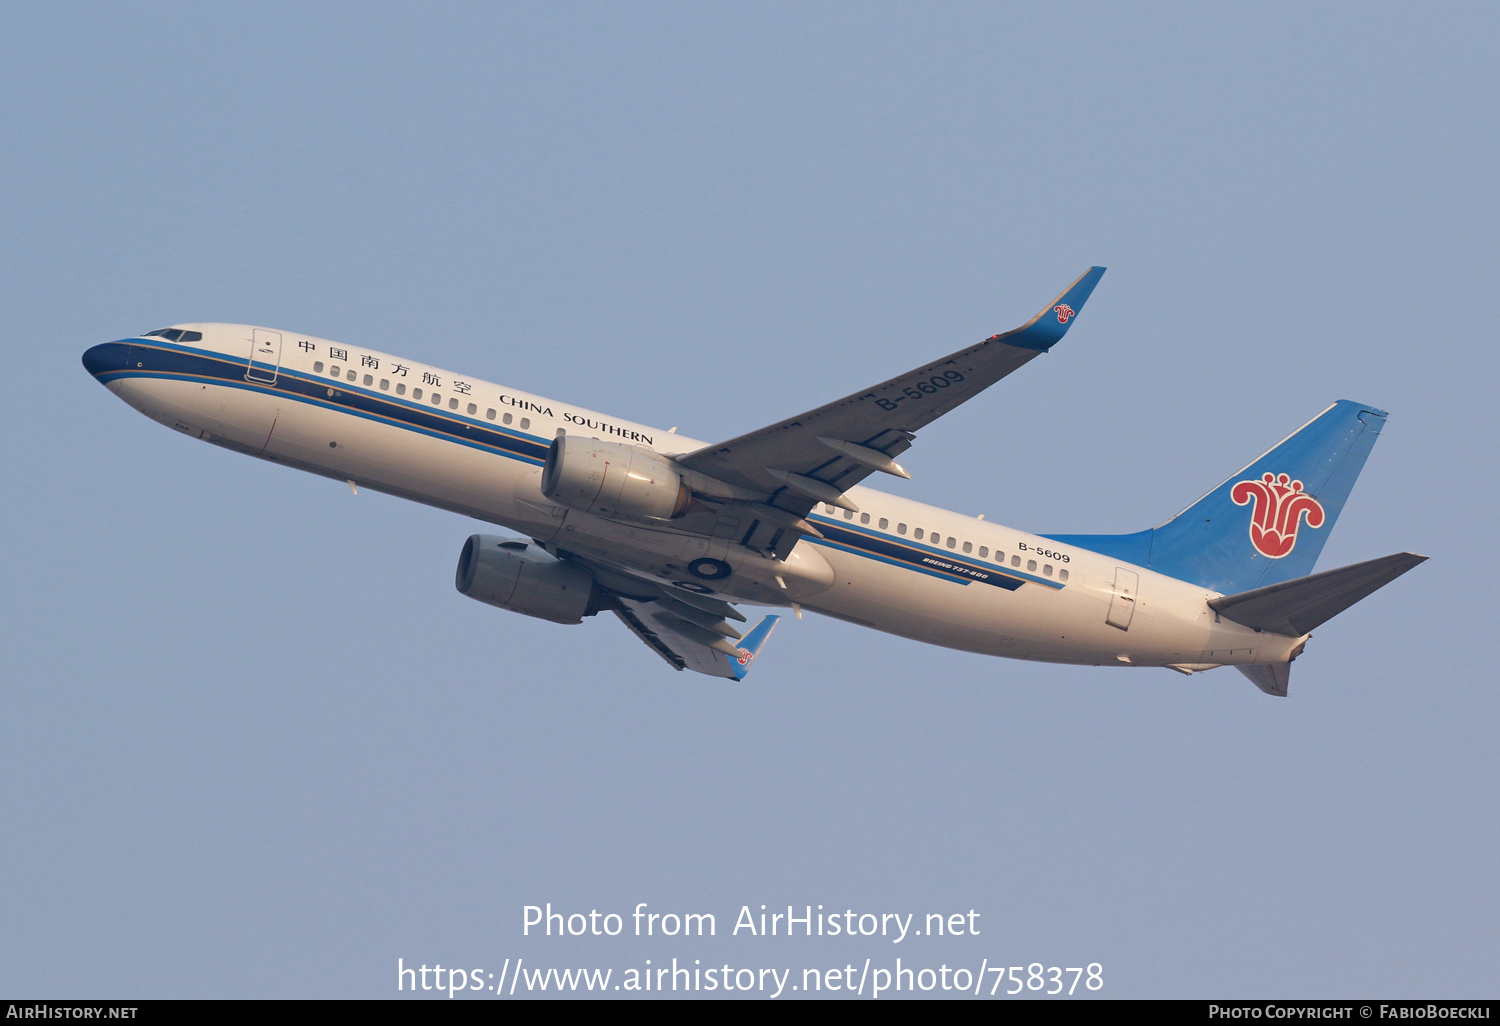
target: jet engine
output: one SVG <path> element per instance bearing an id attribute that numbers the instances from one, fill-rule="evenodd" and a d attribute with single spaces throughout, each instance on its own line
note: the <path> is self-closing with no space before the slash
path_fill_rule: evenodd
<path id="1" fill-rule="evenodd" d="M 578 566 L 556 558 L 536 545 L 521 539 L 472 534 L 464 544 L 456 570 L 455 585 L 460 593 L 490 605 L 559 623 L 576 624 L 599 611 L 603 593 L 590 573 Z"/>
<path id="2" fill-rule="evenodd" d="M 672 519 L 685 514 L 693 496 L 673 462 L 647 447 L 561 434 L 553 440 L 542 472 L 541 491 L 550 500 L 581 511 L 606 517 Z"/>

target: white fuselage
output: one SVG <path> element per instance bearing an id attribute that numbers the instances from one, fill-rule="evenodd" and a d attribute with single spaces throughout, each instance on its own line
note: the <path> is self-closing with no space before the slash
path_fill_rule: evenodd
<path id="1" fill-rule="evenodd" d="M 160 338 L 123 340 L 140 358 L 101 378 L 125 402 L 165 425 L 231 449 L 463 514 L 519 532 L 551 548 L 704 590 L 683 568 L 705 555 L 731 561 L 735 574 L 714 584 L 714 593 L 730 601 L 799 606 L 915 640 L 984 654 L 1068 663 L 1173 666 L 1192 671 L 1213 665 L 1283 662 L 1306 640 L 1258 632 L 1217 617 L 1206 602 L 1218 593 L 1047 538 L 859 486 L 847 491 L 859 514 L 819 504 L 807 518 L 825 537 L 804 537 L 785 562 L 738 547 L 735 537 L 707 538 L 662 525 L 609 520 L 556 505 L 541 494 L 541 466 L 551 440 L 560 432 L 649 446 L 666 455 L 693 452 L 707 443 L 397 357 L 308 336 L 223 324 L 177 325 L 202 334 L 201 339 L 181 343 Z M 279 338 L 279 363 L 250 366 L 247 357 L 255 339 Z"/>

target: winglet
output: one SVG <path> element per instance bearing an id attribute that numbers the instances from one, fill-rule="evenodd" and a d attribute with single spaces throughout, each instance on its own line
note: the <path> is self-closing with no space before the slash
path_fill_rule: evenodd
<path id="1" fill-rule="evenodd" d="M 761 619 L 745 637 L 739 647 L 741 653 L 738 660 L 728 660 L 729 666 L 736 679 L 743 680 L 749 671 L 751 664 L 781 617 L 777 615 L 767 615 Z"/>
<path id="2" fill-rule="evenodd" d="M 995 337 L 1009 345 L 1041 351 L 1047 351 L 1062 338 L 1101 278 L 1106 269 L 1100 265 L 1090 268 L 1050 304 L 1023 326 Z"/>

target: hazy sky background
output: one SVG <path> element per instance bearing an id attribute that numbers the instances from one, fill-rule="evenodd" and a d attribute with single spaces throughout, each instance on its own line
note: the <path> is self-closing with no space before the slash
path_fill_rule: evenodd
<path id="1" fill-rule="evenodd" d="M 1495 312 L 1500 15 L 1494 5 L 130 4 L 0 6 L 0 310 L 7 325 L 0 597 L 0 993 L 9 996 L 394 996 L 396 959 L 498 971 L 503 959 L 623 969 L 670 959 L 774 967 L 1103 964 L 1106 996 L 1493 996 L 1500 952 L 1497 818 Z M 166 431 L 109 395 L 78 364 L 86 346 L 184 320 L 248 321 L 375 347 L 703 438 L 728 437 L 811 407 L 1022 322 L 1093 262 L 1111 268 L 1062 346 L 922 433 L 893 491 L 1037 531 L 1127 531 L 1158 524 L 1338 397 L 1377 404 L 1392 415 L 1318 568 L 1414 549 L 1432 560 L 1318 631 L 1279 701 L 1236 674 L 1046 666 L 950 652 L 813 616 L 783 624 L 744 685 L 673 672 L 609 616 L 563 627 L 482 606 L 454 592 L 452 568 L 473 521 L 234 455 Z M 725 936 L 741 904 L 870 912 L 981 912 L 978 938 L 792 941 Z M 521 938 L 521 906 L 549 901 L 564 910 L 715 912 L 721 936 L 694 942 Z"/>

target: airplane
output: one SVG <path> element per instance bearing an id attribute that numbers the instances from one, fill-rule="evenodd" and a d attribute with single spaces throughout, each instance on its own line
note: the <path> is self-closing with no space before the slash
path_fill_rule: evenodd
<path id="1" fill-rule="evenodd" d="M 184 323 L 88 348 L 85 369 L 124 402 L 167 427 L 227 449 L 463 514 L 516 534 L 473 534 L 462 545 L 454 582 L 459 593 L 490 605 L 566 625 L 607 610 L 672 667 L 742 681 L 782 614 L 765 614 L 752 629 L 736 604 L 808 610 L 910 639 L 974 653 L 1059 663 L 1167 668 L 1189 675 L 1232 664 L 1267 695 L 1286 696 L 1292 664 L 1318 626 L 1426 559 L 1408 551 L 1314 574 L 1313 566 L 1388 415 L 1373 406 L 1341 399 L 1160 526 L 1125 535 L 1034 534 L 882 492 L 860 483 L 874 473 L 911 477 L 896 459 L 911 448 L 920 430 L 1059 343 L 1075 321 L 1106 269 L 1093 266 L 1024 325 L 822 406 L 726 441 L 706 442 L 370 349 L 292 332 L 239 324 Z"/>

